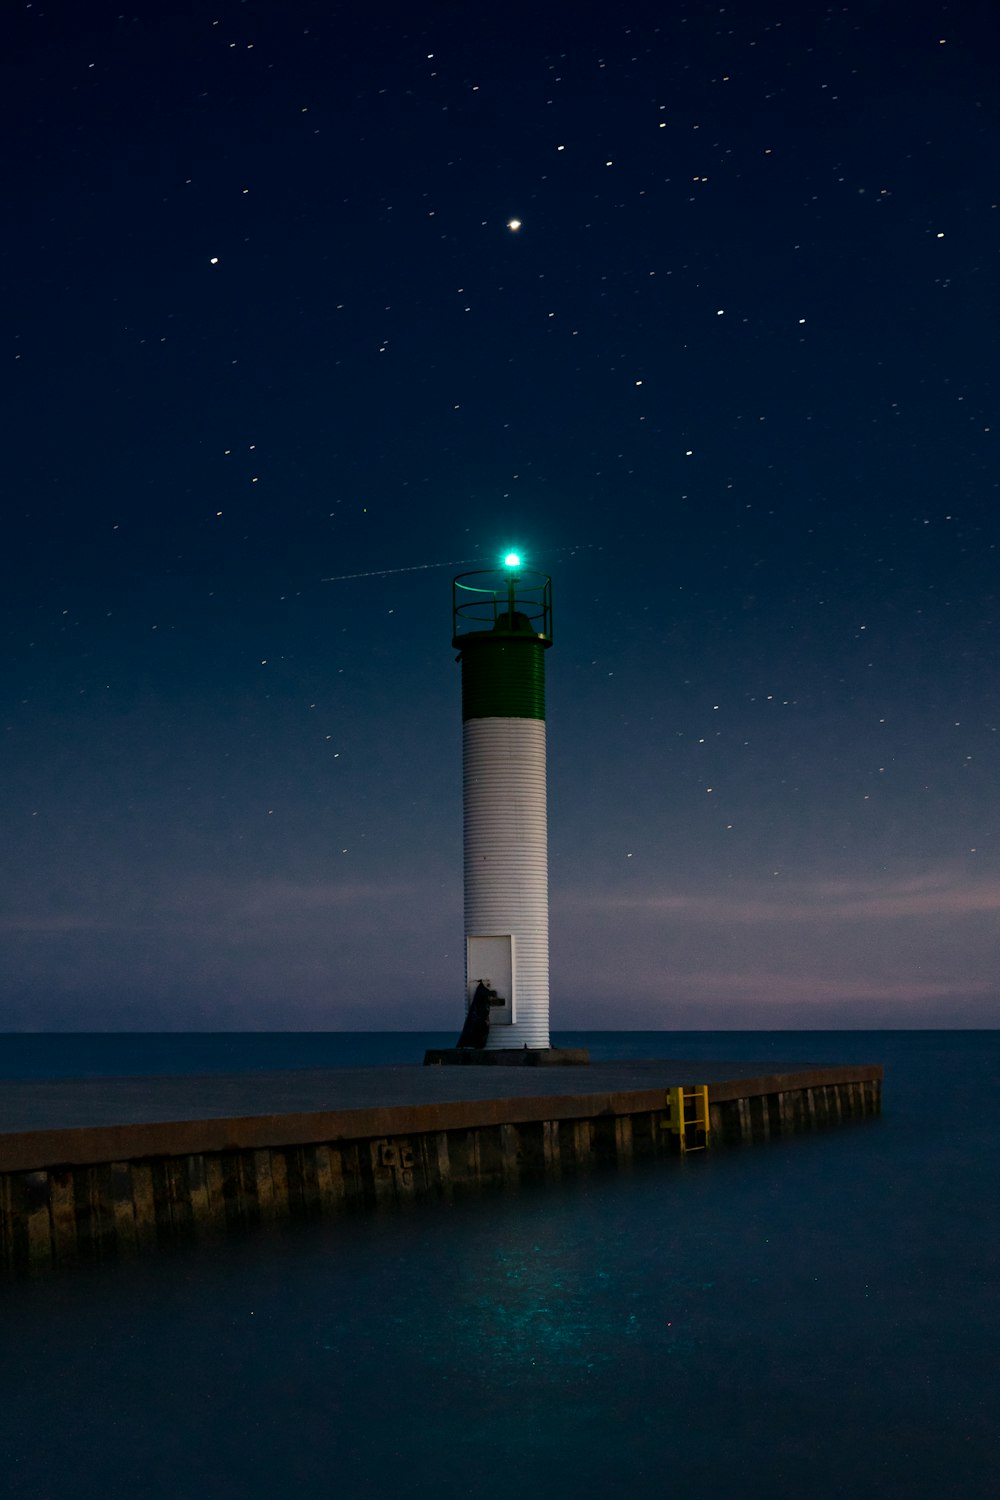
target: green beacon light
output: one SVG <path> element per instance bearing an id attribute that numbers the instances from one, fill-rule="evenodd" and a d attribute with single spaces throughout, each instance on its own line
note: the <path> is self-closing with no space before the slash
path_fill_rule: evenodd
<path id="1" fill-rule="evenodd" d="M 521 563 L 521 558 L 519 554 L 512 551 L 505 556 L 504 561 L 504 566 L 511 568 L 519 567 Z"/>

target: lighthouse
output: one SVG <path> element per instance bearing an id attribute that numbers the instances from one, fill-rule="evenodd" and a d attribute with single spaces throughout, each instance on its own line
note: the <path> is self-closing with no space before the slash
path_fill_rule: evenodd
<path id="1" fill-rule="evenodd" d="M 482 1008 L 489 1002 L 489 1029 L 484 1051 L 549 1049 L 549 951 L 545 691 L 545 656 L 552 643 L 551 578 L 524 568 L 519 554 L 509 553 L 501 568 L 462 574 L 453 580 L 453 640 L 462 671 L 465 955 L 466 1013 L 478 991 Z"/>

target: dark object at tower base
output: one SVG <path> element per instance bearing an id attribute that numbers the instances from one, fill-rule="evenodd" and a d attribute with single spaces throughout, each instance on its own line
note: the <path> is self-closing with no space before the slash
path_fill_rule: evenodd
<path id="1" fill-rule="evenodd" d="M 542 1049 L 521 1048 L 485 1050 L 465 1048 L 430 1049 L 425 1052 L 424 1065 L 453 1065 L 536 1066 L 569 1065 L 574 1066 L 588 1065 L 590 1061 L 588 1049 L 551 1047 Z"/>
<path id="2" fill-rule="evenodd" d="M 470 1048 L 481 1049 L 485 1046 L 489 1033 L 491 1021 L 490 1012 L 491 1002 L 497 998 L 494 990 L 480 979 L 470 1005 L 461 1035 L 457 1044 L 458 1049 Z"/>

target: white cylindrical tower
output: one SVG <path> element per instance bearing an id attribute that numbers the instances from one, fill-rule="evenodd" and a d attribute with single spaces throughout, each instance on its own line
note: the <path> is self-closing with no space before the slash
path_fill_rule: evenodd
<path id="1" fill-rule="evenodd" d="M 551 580 L 545 575 L 521 571 L 519 559 L 512 553 L 502 570 L 460 575 L 454 582 L 454 642 L 462 665 L 464 850 L 466 959 L 466 1010 L 481 982 L 491 991 L 488 1049 L 550 1048 L 545 704 L 544 683 L 545 651 L 551 644 Z"/>

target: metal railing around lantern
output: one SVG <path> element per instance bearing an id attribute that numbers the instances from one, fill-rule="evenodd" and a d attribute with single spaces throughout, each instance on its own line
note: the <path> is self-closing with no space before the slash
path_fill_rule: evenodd
<path id="1" fill-rule="evenodd" d="M 552 637 L 551 579 L 549 575 L 527 570 L 512 571 L 498 568 L 460 574 L 453 581 L 453 636 L 456 642 L 471 633 L 506 632 L 519 635 L 530 634 L 548 642 Z"/>

